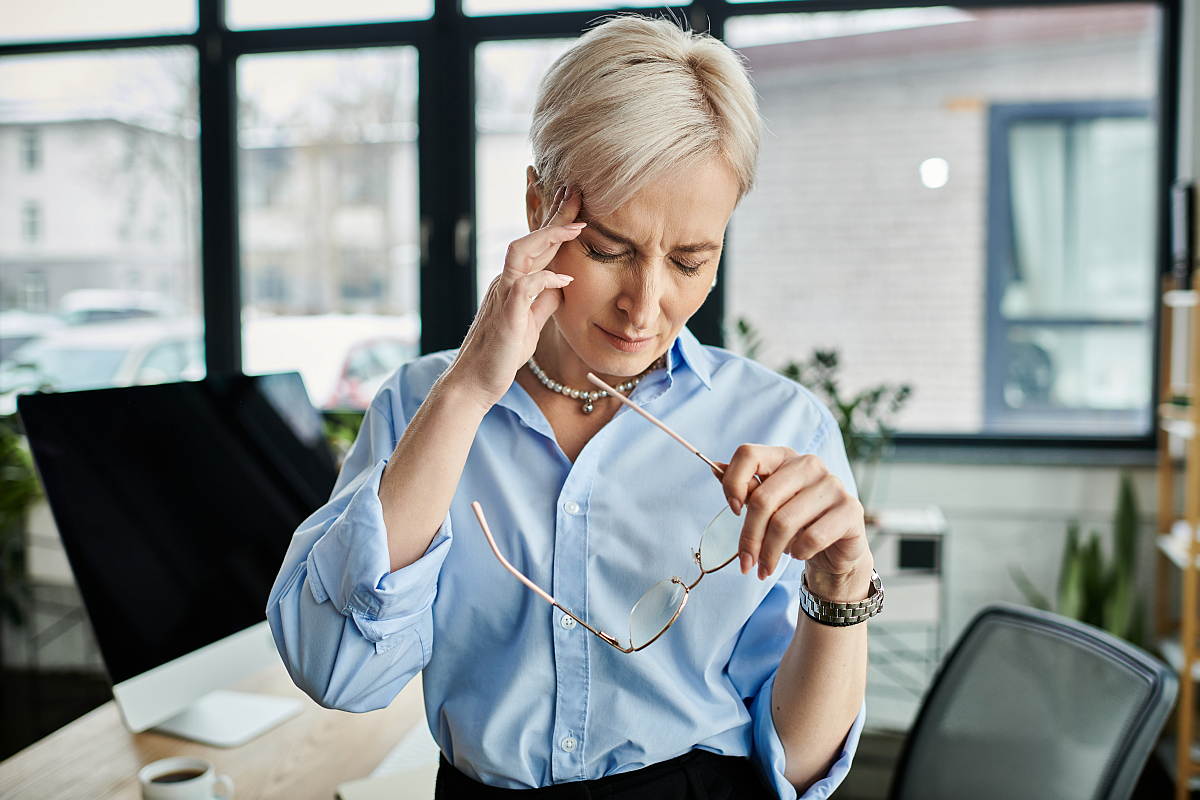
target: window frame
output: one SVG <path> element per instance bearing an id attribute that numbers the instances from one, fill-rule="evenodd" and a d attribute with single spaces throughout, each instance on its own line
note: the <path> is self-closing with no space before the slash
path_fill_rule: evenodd
<path id="1" fill-rule="evenodd" d="M 874 0 L 778 0 L 734 5 L 724 0 L 705 0 L 670 9 L 627 8 L 468 17 L 461 11 L 461 0 L 434 0 L 433 17 L 423 20 L 230 31 L 224 24 L 225 0 L 197 0 L 197 30 L 182 34 L 133 36 L 83 40 L 25 42 L 0 45 L 0 56 L 187 45 L 197 54 L 199 68 L 201 265 L 207 375 L 217 377 L 241 374 L 241 283 L 238 227 L 236 61 L 241 55 L 378 46 L 412 45 L 418 49 L 418 129 L 435 133 L 418 139 L 420 246 L 421 353 L 457 347 L 474 316 L 476 296 L 474 50 L 483 41 L 576 36 L 598 17 L 623 10 L 686 17 L 691 28 L 723 39 L 727 19 L 766 14 L 933 6 L 945 3 Z M 895 434 L 896 451 L 947 450 L 1120 451 L 1142 459 L 1157 446 L 1153 429 L 1142 436 L 949 434 Z M 1159 131 L 1156 195 L 1164 198 L 1175 177 L 1181 11 L 1179 0 L 1147 0 L 1160 8 Z M 702 342 L 723 345 L 724 281 L 720 282 L 688 325 Z M 1160 274 L 1169 268 L 1169 216 L 1160 205 L 1155 220 L 1155 264 Z M 964 9 L 1028 6 L 1028 0 L 954 3 Z M 1154 407 L 1159 398 L 1159 348 L 1155 346 L 1152 366 Z M 1161 303 L 1155 303 L 1154 341 L 1160 336 Z M 1058 0 L 1057 5 L 1072 5 L 1081 0 Z M 1120 0 L 1093 0 L 1091 6 Z"/>
<path id="2" fill-rule="evenodd" d="M 1014 424 L 1031 418 L 1078 419 L 1085 417 L 1097 425 L 1135 423 L 1148 412 L 1153 426 L 1153 409 L 1112 411 L 1053 408 L 1011 409 L 1003 402 L 1003 393 L 1008 363 L 1009 333 L 1015 328 L 1093 329 L 1102 328 L 1150 328 L 1153 360 L 1156 354 L 1154 302 L 1146 319 L 1128 320 L 1047 315 L 1014 321 L 1005 317 L 1000 308 L 1013 258 L 1014 238 L 1011 180 L 1012 157 L 1009 134 L 1014 124 L 1034 120 L 1070 123 L 1101 119 L 1128 118 L 1154 120 L 1152 103 L 1141 100 L 1089 101 L 990 104 L 988 112 L 987 172 L 988 176 L 987 211 L 984 410 L 985 426 Z M 1158 275 L 1150 275 L 1156 294 L 1159 283 Z"/>

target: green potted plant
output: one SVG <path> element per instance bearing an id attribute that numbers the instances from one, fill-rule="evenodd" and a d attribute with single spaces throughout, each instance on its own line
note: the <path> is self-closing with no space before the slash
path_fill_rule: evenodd
<path id="1" fill-rule="evenodd" d="M 1135 581 L 1137 561 L 1138 511 L 1131 475 L 1122 472 L 1113 518 L 1111 558 L 1104 557 L 1099 532 L 1093 530 L 1086 541 L 1081 541 L 1078 520 L 1069 520 L 1057 585 L 1056 602 L 1052 605 L 1048 597 L 1039 590 L 1018 565 L 1009 565 L 1010 574 L 1030 605 L 1082 621 L 1103 629 L 1138 646 L 1145 647 L 1144 601 L 1136 592 Z"/>
<path id="2" fill-rule="evenodd" d="M 0 616 L 18 628 L 24 625 L 30 590 L 26 578 L 25 539 L 28 511 L 42 493 L 26 440 L 16 415 L 0 416 Z"/>
<path id="3" fill-rule="evenodd" d="M 814 392 L 830 409 L 839 425 L 849 462 L 854 473 L 860 502 L 868 507 L 874 473 L 879 461 L 893 452 L 891 446 L 894 430 L 887 421 L 900 411 L 908 401 L 913 391 L 911 385 L 906 383 L 896 385 L 882 384 L 864 389 L 851 396 L 843 396 L 838 381 L 839 358 L 837 350 L 816 348 L 805 362 L 790 361 L 776 370 Z M 761 336 L 747 319 L 738 318 L 735 329 L 740 352 L 748 358 L 755 359 L 762 344 Z M 871 525 L 874 520 L 868 509 L 866 522 Z"/>
<path id="4" fill-rule="evenodd" d="M 334 455 L 339 472 L 349 449 L 356 437 L 364 417 L 364 411 L 358 410 L 321 411 L 324 436 Z"/>

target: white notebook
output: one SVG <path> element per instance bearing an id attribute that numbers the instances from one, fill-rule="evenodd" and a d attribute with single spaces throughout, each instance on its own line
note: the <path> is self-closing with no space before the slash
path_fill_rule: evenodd
<path id="1" fill-rule="evenodd" d="M 384 758 L 368 777 L 348 781 L 338 785 L 336 792 L 336 800 L 433 800 L 440 750 L 430 734 L 426 720 L 422 717 Z"/>

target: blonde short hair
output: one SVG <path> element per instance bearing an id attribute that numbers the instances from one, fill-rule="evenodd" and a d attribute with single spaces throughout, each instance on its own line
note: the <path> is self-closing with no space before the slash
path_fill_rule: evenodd
<path id="1" fill-rule="evenodd" d="M 539 84 L 530 133 L 534 165 L 542 197 L 549 201 L 559 186 L 568 182 L 579 187 L 589 211 L 602 216 L 613 212 L 651 181 L 716 155 L 724 158 L 738 181 L 738 202 L 754 185 L 761 127 L 756 96 L 743 57 L 709 34 L 682 29 L 672 19 L 652 18 L 633 13 L 611 15 L 585 33 L 549 67 Z"/>

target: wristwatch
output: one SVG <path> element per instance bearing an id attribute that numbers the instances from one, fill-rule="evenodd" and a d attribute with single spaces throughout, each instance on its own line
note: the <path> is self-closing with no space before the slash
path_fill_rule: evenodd
<path id="1" fill-rule="evenodd" d="M 873 568 L 870 587 L 867 598 L 861 601 L 846 603 L 830 602 L 814 596 L 808 588 L 806 571 L 802 573 L 800 592 L 800 605 L 807 616 L 820 623 L 831 626 L 842 627 L 858 624 L 880 613 L 883 607 L 884 591 L 879 574 Z"/>

